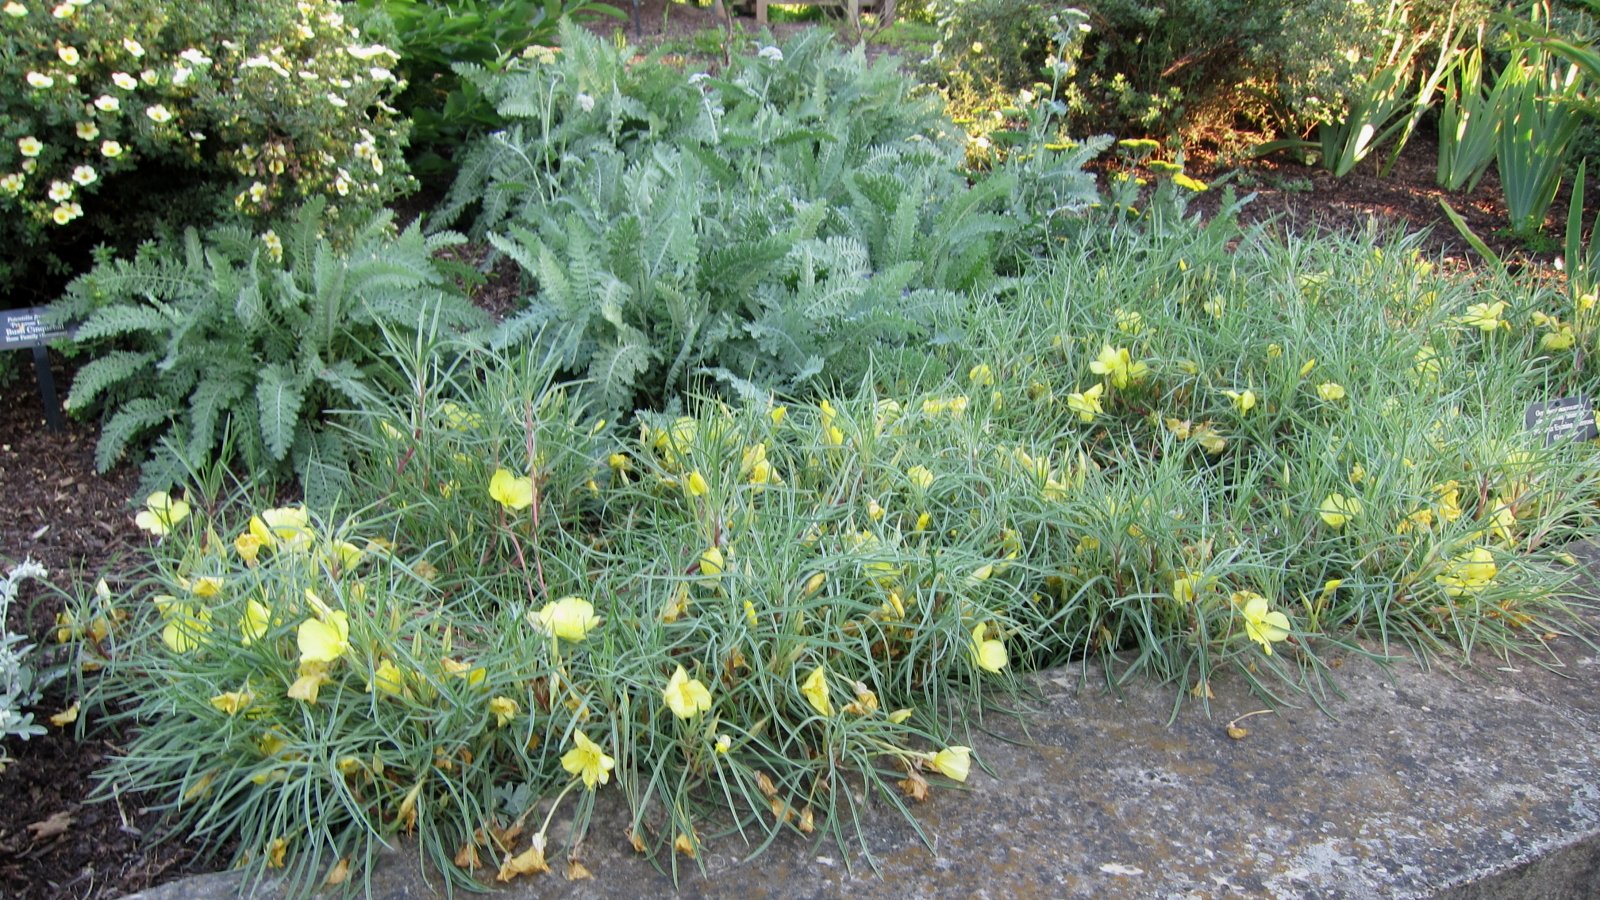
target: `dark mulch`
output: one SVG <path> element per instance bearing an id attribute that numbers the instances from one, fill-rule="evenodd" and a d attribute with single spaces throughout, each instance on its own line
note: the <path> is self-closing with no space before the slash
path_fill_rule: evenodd
<path id="1" fill-rule="evenodd" d="M 97 767 L 124 745 L 127 735 L 118 729 L 94 728 L 82 742 L 55 726 L 47 736 L 7 746 L 12 760 L 0 777 L 0 896 L 23 898 L 113 898 L 213 866 L 180 841 L 157 843 L 159 819 L 130 796 L 93 804 L 87 800 Z M 0 565 L 31 557 L 49 567 L 52 582 L 64 590 L 81 591 L 105 574 L 115 585 L 131 552 L 146 540 L 133 525 L 129 498 L 136 485 L 135 473 L 125 467 L 100 476 L 93 469 L 95 426 L 73 423 L 60 433 L 47 430 L 26 352 L 10 360 L 22 373 L 0 389 L 0 481 L 6 515 L 0 517 Z M 1371 166 L 1340 180 L 1316 169 L 1274 159 L 1247 167 L 1257 198 L 1243 213 L 1244 220 L 1300 233 L 1321 229 L 1360 230 L 1374 215 L 1391 228 L 1431 228 L 1423 249 L 1464 265 L 1470 253 L 1438 208 L 1439 191 L 1432 182 L 1435 149 L 1425 136 L 1413 141 L 1392 177 L 1379 177 Z M 1550 254 L 1528 256 L 1515 240 L 1494 235 L 1504 222 L 1504 208 L 1491 174 L 1471 196 L 1450 199 L 1472 227 L 1499 252 L 1523 255 L 1533 266 L 1549 266 Z M 48 647 L 62 601 L 52 592 L 30 585 L 13 611 L 7 626 Z M 674 3 L 663 16 L 663 0 L 644 0 L 640 19 L 646 37 L 683 36 L 716 24 L 710 10 Z M 515 279 L 509 272 L 495 271 L 477 291 L 479 304 L 499 316 L 515 306 Z M 36 713 L 43 720 L 73 702 L 66 681 L 54 686 Z M 1566 207 L 1558 201 L 1548 232 L 1559 235 Z M 1198 208 L 1215 210 L 1218 198 L 1214 191 L 1200 197 Z M 1191 166 L 1203 178 L 1217 175 L 1210 163 Z M 56 360 L 57 378 L 68 383 L 64 364 Z"/>

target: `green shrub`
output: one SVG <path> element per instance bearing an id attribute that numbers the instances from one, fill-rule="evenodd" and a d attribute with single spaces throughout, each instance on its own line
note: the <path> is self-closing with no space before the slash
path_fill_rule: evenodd
<path id="1" fill-rule="evenodd" d="M 21 251 L 0 262 L 0 285 L 21 284 L 48 266 L 57 276 L 84 261 L 86 247 L 102 240 L 127 249 L 164 226 L 202 225 L 221 212 L 261 216 L 319 195 L 352 210 L 376 208 L 410 183 L 401 153 L 407 125 L 387 103 L 399 89 L 391 70 L 397 56 L 344 18 L 351 8 L 332 0 L 274 0 L 245 4 L 190 4 L 181 9 L 157 0 L 46 4 L 16 0 L 5 5 L 6 29 L 0 39 L 0 81 L 8 87 L 0 101 L 0 242 Z"/>
<path id="2" fill-rule="evenodd" d="M 652 61 L 632 63 L 628 54 L 563 25 L 563 52 L 483 82 L 513 127 L 471 149 L 442 215 L 446 220 L 481 204 L 474 230 L 519 264 L 534 292 L 525 311 L 508 319 L 495 340 L 504 347 L 535 339 L 588 381 L 585 390 L 608 411 L 657 406 L 707 377 L 788 389 L 809 383 L 851 383 L 874 353 L 893 351 L 930 330 L 934 315 L 961 291 L 985 289 L 1041 248 L 1047 232 L 1022 226 L 1081 210 L 1097 199 L 1078 153 L 1024 171 L 998 170 L 972 187 L 958 167 L 963 148 L 931 97 L 919 95 L 887 59 L 869 68 L 860 52 L 840 54 L 817 31 L 737 60 L 720 78 L 691 75 Z M 1029 189 L 1014 211 L 1012 191 L 1027 181 Z"/>
<path id="3" fill-rule="evenodd" d="M 553 44 L 557 39 L 557 23 L 563 18 L 602 15 L 624 18 L 620 9 L 590 0 L 513 0 L 509 2 L 477 0 L 359 0 L 362 8 L 381 9 L 394 25 L 405 87 L 393 104 L 412 124 L 411 139 L 413 166 L 419 175 L 452 173 L 452 152 L 478 135 L 504 126 L 493 105 L 471 81 L 460 78 L 460 67 L 501 72 L 507 63 L 530 46 Z"/>
<path id="4" fill-rule="evenodd" d="M 454 330 L 479 323 L 482 317 L 449 288 L 431 258 L 436 250 L 461 240 L 448 234 L 425 239 L 415 225 L 396 237 L 384 212 L 358 229 L 347 248 L 336 250 L 325 236 L 324 202 L 308 202 L 284 235 L 219 225 L 202 238 L 191 228 L 181 241 L 146 245 L 133 260 L 107 260 L 73 282 L 55 311 L 64 318 L 83 320 L 74 341 L 92 357 L 77 373 L 65 405 L 76 414 L 99 413 L 104 420 L 95 461 L 105 471 L 132 449 L 154 445 L 144 469 L 144 489 L 165 488 L 213 459 L 235 453 L 250 473 L 268 480 L 294 471 L 312 500 L 329 503 L 344 487 L 348 458 L 339 434 L 324 427 L 324 419 L 337 408 L 359 408 L 377 393 L 397 388 L 380 357 L 385 337 Z"/>

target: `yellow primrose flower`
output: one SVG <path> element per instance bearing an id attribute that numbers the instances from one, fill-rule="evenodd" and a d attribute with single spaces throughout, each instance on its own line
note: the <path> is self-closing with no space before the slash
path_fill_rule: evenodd
<path id="1" fill-rule="evenodd" d="M 968 374 L 969 382 L 975 386 L 980 387 L 988 387 L 993 385 L 994 377 L 991 368 L 986 364 L 980 363 L 970 369 Z"/>
<path id="2" fill-rule="evenodd" d="M 515 476 L 505 468 L 498 468 L 491 478 L 489 492 L 491 499 L 499 502 L 506 511 L 519 511 L 527 508 L 533 503 L 533 484 L 531 476 Z"/>
<path id="3" fill-rule="evenodd" d="M 332 611 L 322 618 L 311 618 L 301 623 L 296 634 L 301 663 L 330 663 L 338 659 L 350 649 L 348 615 L 342 611 Z"/>
<path id="4" fill-rule="evenodd" d="M 190 505 L 183 500 L 174 498 L 164 491 L 157 491 L 148 496 L 145 502 L 146 509 L 136 515 L 135 524 L 140 528 L 158 536 L 165 536 L 189 515 L 191 510 Z"/>
<path id="5" fill-rule="evenodd" d="M 1069 410 L 1077 414 L 1081 422 L 1090 423 L 1100 414 L 1104 412 L 1101 400 L 1104 390 L 1104 383 L 1099 383 L 1082 392 L 1073 392 L 1068 395 L 1067 403 Z"/>
<path id="6" fill-rule="evenodd" d="M 801 692 L 812 707 L 821 715 L 830 718 L 833 714 L 829 689 L 826 678 L 825 668 L 819 666 L 811 671 L 801 687 Z"/>
<path id="7" fill-rule="evenodd" d="M 1221 319 L 1225 313 L 1226 303 L 1224 298 L 1219 295 L 1202 302 L 1202 310 L 1214 318 Z"/>
<path id="8" fill-rule="evenodd" d="M 1275 359 L 1281 357 L 1283 352 L 1282 345 L 1275 343 L 1269 343 L 1266 349 L 1266 356 L 1270 359 Z"/>
<path id="9" fill-rule="evenodd" d="M 581 777 L 586 788 L 593 790 L 599 785 L 606 784 L 615 765 L 614 759 L 604 753 L 601 747 L 593 742 L 581 731 L 574 731 L 573 736 L 575 747 L 561 756 L 561 763 L 564 770 L 573 775 Z"/>
<path id="10" fill-rule="evenodd" d="M 1265 655 L 1272 655 L 1272 643 L 1288 639 L 1291 624 L 1285 614 L 1279 611 L 1268 611 L 1269 603 L 1265 597 L 1250 591 L 1239 591 L 1232 595 L 1233 602 L 1240 607 L 1244 619 L 1247 637 L 1261 645 Z"/>
<path id="11" fill-rule="evenodd" d="M 382 693 L 394 696 L 400 696 L 404 691 L 404 677 L 397 665 L 390 659 L 384 658 L 379 662 L 366 686 L 367 693 Z"/>
<path id="12" fill-rule="evenodd" d="M 993 673 L 998 673 L 1005 668 L 1009 661 L 1008 652 L 1002 640 L 986 638 L 987 624 L 982 622 L 972 630 L 969 651 L 973 664 L 986 671 Z"/>
<path id="13" fill-rule="evenodd" d="M 1148 373 L 1148 367 L 1145 363 L 1133 360 L 1128 348 L 1114 348 L 1109 345 L 1105 345 L 1096 359 L 1090 363 L 1091 371 L 1106 377 L 1115 388 L 1126 389 L 1130 384 L 1140 382 Z"/>
<path id="14" fill-rule="evenodd" d="M 672 713 L 680 719 L 691 719 L 700 713 L 709 711 L 712 706 L 711 693 L 704 683 L 697 679 L 690 679 L 684 667 L 680 664 L 669 680 L 663 692 L 664 701 Z"/>
<path id="15" fill-rule="evenodd" d="M 215 708 L 231 717 L 237 715 L 251 704 L 254 700 L 256 695 L 249 689 L 248 682 L 242 690 L 224 692 L 211 698 L 209 702 Z"/>
<path id="16" fill-rule="evenodd" d="M 252 516 L 248 524 L 250 533 L 265 547 L 273 548 L 296 549 L 309 546 L 312 536 L 309 524 L 309 516 L 305 506 L 272 508 L 265 510 L 257 516 Z"/>
<path id="17" fill-rule="evenodd" d="M 331 682 L 328 672 L 329 664 L 325 662 L 308 661 L 302 660 L 298 669 L 298 676 L 285 693 L 288 698 L 314 705 L 318 699 L 321 686 Z"/>
<path id="18" fill-rule="evenodd" d="M 934 753 L 929 759 L 930 763 L 942 774 L 951 779 L 958 782 L 966 782 L 970 769 L 970 748 L 965 746 L 952 746 Z"/>
<path id="19" fill-rule="evenodd" d="M 441 658 L 440 666 L 443 671 L 453 676 L 465 679 L 469 686 L 476 686 L 482 683 L 486 678 L 487 673 L 485 668 L 481 667 L 474 668 L 467 664 L 449 657 Z"/>
<path id="20" fill-rule="evenodd" d="M 1459 519 L 1463 513 L 1459 502 L 1460 484 L 1455 480 L 1450 480 L 1443 483 L 1433 485 L 1438 513 L 1441 519 L 1446 522 L 1453 522 Z"/>
<path id="21" fill-rule="evenodd" d="M 1299 370 L 1299 375 L 1302 379 L 1309 374 L 1315 367 L 1317 362 L 1315 358 L 1311 358 L 1306 361 Z"/>
<path id="22" fill-rule="evenodd" d="M 1344 400 L 1347 395 L 1346 390 L 1340 383 L 1330 381 L 1319 384 L 1316 390 L 1319 397 L 1326 402 L 1335 403 Z"/>
<path id="23" fill-rule="evenodd" d="M 1359 499 L 1352 497 L 1348 497 L 1339 493 L 1330 493 L 1318 508 L 1319 515 L 1326 524 L 1335 529 L 1340 529 L 1362 512 L 1362 505 Z"/>
<path id="24" fill-rule="evenodd" d="M 503 728 L 510 724 L 513 719 L 520 711 L 519 704 L 510 698 L 502 696 L 495 696 L 488 701 L 488 709 L 490 714 L 494 716 L 497 728 Z"/>
<path id="25" fill-rule="evenodd" d="M 1142 315 L 1136 311 L 1130 311 L 1119 308 L 1114 311 L 1116 328 L 1121 332 L 1132 335 L 1136 335 L 1142 332 L 1144 325 Z"/>
<path id="26" fill-rule="evenodd" d="M 684 484 L 686 493 L 691 497 L 698 497 L 705 496 L 709 491 L 709 486 L 706 480 L 699 470 L 693 470 L 687 477 Z"/>
<path id="27" fill-rule="evenodd" d="M 1229 390 L 1223 392 L 1229 398 L 1240 415 L 1246 414 L 1256 407 L 1258 400 L 1257 395 L 1250 389 L 1240 392 Z"/>
<path id="28" fill-rule="evenodd" d="M 601 624 L 601 618 L 595 615 L 593 606 L 589 601 L 574 595 L 547 603 L 539 610 L 529 614 L 529 622 L 543 633 L 571 642 L 583 641 L 589 632 Z"/>
<path id="29" fill-rule="evenodd" d="M 245 612 L 239 623 L 240 635 L 240 641 L 243 646 L 250 646 L 254 641 L 262 639 L 266 635 L 271 623 L 271 613 L 267 606 L 254 598 L 247 601 Z"/>
<path id="30" fill-rule="evenodd" d="M 1448 596 L 1457 597 L 1476 593 L 1493 581 L 1498 571 L 1493 554 L 1488 548 L 1478 547 L 1453 559 L 1446 565 L 1444 572 L 1435 577 L 1435 581 L 1442 586 Z"/>
<path id="31" fill-rule="evenodd" d="M 208 610 L 189 603 L 181 603 L 171 596 L 164 595 L 153 598 L 165 621 L 162 634 L 163 643 L 174 653 L 187 653 L 198 649 L 205 644 L 204 636 L 210 631 L 210 614 Z"/>
<path id="32" fill-rule="evenodd" d="M 1469 305 L 1464 315 L 1457 319 L 1462 328 L 1475 328 L 1484 333 L 1491 333 L 1502 328 L 1510 330 L 1510 324 L 1501 318 L 1506 306 L 1505 301 L 1496 301 Z"/>

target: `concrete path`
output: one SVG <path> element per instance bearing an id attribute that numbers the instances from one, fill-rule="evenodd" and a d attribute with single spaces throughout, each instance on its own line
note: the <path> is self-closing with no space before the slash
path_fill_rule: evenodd
<path id="1" fill-rule="evenodd" d="M 686 896 L 740 898 L 1079 897 L 1600 897 L 1600 655 L 1571 636 L 1553 641 L 1561 666 L 1553 670 L 1485 658 L 1472 667 L 1444 664 L 1425 671 L 1407 657 L 1387 670 L 1352 657 L 1336 674 L 1343 697 L 1328 702 L 1329 716 L 1312 706 L 1244 719 L 1242 740 L 1227 736 L 1229 719 L 1262 707 L 1237 680 L 1218 682 L 1210 716 L 1189 702 L 1170 726 L 1171 689 L 1141 683 L 1108 695 L 1097 671 L 1057 670 L 1034 677 L 1040 693 L 1025 723 L 992 714 L 972 743 L 989 772 L 973 768 L 967 791 L 939 790 L 917 812 L 937 856 L 893 810 L 879 809 L 867 824 L 881 876 L 857 857 L 848 869 L 837 846 L 785 838 L 748 863 L 733 838 L 710 846 L 704 874 L 683 871 L 677 889 Z M 674 892 L 673 881 L 631 851 L 623 834 L 627 816 L 616 790 L 604 790 L 583 858 L 594 879 L 569 883 L 556 873 L 520 880 L 493 895 L 498 898 L 663 896 Z M 412 851 L 388 855 L 373 877 L 373 896 L 393 899 L 434 897 L 440 881 L 422 876 Z M 190 879 L 137 895 L 145 900 L 196 900 L 237 895 L 237 875 L 219 874 Z M 282 897 L 270 883 L 255 896 Z"/>

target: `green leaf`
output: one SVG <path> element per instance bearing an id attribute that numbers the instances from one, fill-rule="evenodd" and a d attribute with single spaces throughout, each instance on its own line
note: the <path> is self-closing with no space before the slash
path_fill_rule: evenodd
<path id="1" fill-rule="evenodd" d="M 299 415 L 303 397 L 303 387 L 292 372 L 280 364 L 272 364 L 263 369 L 256 391 L 263 440 L 273 459 L 281 462 L 286 458 L 293 444 L 300 421 Z"/>

